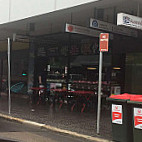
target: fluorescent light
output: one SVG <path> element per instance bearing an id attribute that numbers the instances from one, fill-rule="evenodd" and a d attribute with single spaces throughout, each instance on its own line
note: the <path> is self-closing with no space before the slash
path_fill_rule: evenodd
<path id="1" fill-rule="evenodd" d="M 118 70 L 122 69 L 119 67 L 113 67 L 113 69 Z"/>
<path id="2" fill-rule="evenodd" d="M 96 70 L 98 68 L 88 67 L 86 68 L 89 70 Z"/>

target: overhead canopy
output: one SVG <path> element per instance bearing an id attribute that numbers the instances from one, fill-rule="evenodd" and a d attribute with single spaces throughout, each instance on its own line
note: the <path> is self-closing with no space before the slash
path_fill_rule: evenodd
<path id="1" fill-rule="evenodd" d="M 53 12 L 42 15 L 31 17 L 22 20 L 4 24 L 0 25 L 0 39 L 4 39 L 11 35 L 12 38 L 13 33 L 25 35 L 30 35 L 28 34 L 35 36 L 47 34 L 59 33 L 64 32 L 65 27 L 65 23 L 71 23 L 77 25 L 83 26 L 85 27 L 89 27 L 89 19 L 95 17 L 95 9 L 109 8 L 107 12 L 112 11 L 111 13 L 115 12 L 114 11 L 113 7 L 116 7 L 117 5 L 123 9 L 125 4 L 126 8 L 129 4 L 131 8 L 134 5 L 135 1 L 129 2 L 124 2 L 121 0 L 113 1 L 115 0 L 101 0 L 103 1 L 94 2 L 78 6 L 66 9 Z M 104 20 L 110 22 L 114 22 L 105 18 L 108 17 L 109 13 L 105 13 L 104 18 Z M 113 17 L 112 15 L 109 16 Z M 120 9 L 121 10 L 119 7 L 118 10 Z"/>

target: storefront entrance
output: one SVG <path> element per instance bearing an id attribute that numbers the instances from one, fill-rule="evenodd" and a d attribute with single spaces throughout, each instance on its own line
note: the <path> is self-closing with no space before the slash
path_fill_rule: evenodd
<path id="1" fill-rule="evenodd" d="M 97 102 L 98 83 L 99 51 L 99 38 L 90 37 L 77 34 L 63 33 L 52 35 L 38 37 L 35 42 L 36 47 L 35 60 L 35 85 L 38 86 L 38 74 L 46 67 L 47 77 L 47 87 L 50 92 L 50 96 L 54 94 L 58 96 L 56 101 L 61 100 L 59 104 L 60 108 L 64 100 L 66 102 L 71 105 L 70 106 L 71 111 L 73 111 L 75 106 L 79 105 L 80 111 L 82 112 L 89 107 L 92 109 L 96 108 Z M 108 53 L 104 53 L 103 64 L 103 72 L 102 76 L 103 82 L 102 96 L 103 100 L 110 95 L 111 81 L 111 68 L 112 70 L 111 62 L 112 58 L 111 53 L 111 45 Z M 72 99 L 68 99 L 71 95 Z"/>

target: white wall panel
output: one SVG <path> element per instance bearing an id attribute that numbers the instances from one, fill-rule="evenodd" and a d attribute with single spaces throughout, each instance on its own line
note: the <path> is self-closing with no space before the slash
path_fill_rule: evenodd
<path id="1" fill-rule="evenodd" d="M 99 1 L 97 0 L 0 0 L 0 24 L 8 22 L 16 21 L 19 20 L 34 16 L 44 14 L 55 11 L 56 10 L 63 9 L 75 6 L 80 5 L 85 3 Z M 9 11 L 10 9 L 10 13 Z"/>
<path id="2" fill-rule="evenodd" d="M 5 23 L 9 21 L 9 0 L 0 0 L 0 24 L 3 23 Z"/>
<path id="3" fill-rule="evenodd" d="M 98 0 L 56 0 L 56 8 L 57 10 L 71 7 L 83 4 L 91 2 L 100 1 Z"/>
<path id="4" fill-rule="evenodd" d="M 75 6 L 89 2 L 99 1 L 97 0 L 11 0 L 11 8 L 10 21 L 13 21 L 26 18 L 37 15 L 43 14 L 57 10 L 71 7 Z"/>
<path id="5" fill-rule="evenodd" d="M 47 13 L 55 10 L 55 1 L 53 0 L 11 0 L 11 11 L 10 20 L 13 21 L 26 18 L 33 16 Z"/>

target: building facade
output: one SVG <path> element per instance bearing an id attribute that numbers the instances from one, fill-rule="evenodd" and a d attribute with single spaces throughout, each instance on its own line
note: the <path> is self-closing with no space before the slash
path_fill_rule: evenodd
<path id="1" fill-rule="evenodd" d="M 110 82 L 119 86 L 121 86 L 121 92 L 138 93 L 142 93 L 142 90 L 140 84 L 142 80 L 141 75 L 141 56 L 142 52 L 141 45 L 141 40 L 142 36 L 141 31 L 130 28 L 116 26 L 117 20 L 117 14 L 121 12 L 141 17 L 142 15 L 142 2 L 139 0 L 79 0 L 62 0 L 64 1 L 56 0 L 23 0 L 1 0 L 0 11 L 0 31 L 1 29 L 0 38 L 1 40 L 0 45 L 1 57 L 0 55 L 1 63 L 1 78 L 6 78 L 7 72 L 7 64 L 6 66 L 7 58 L 6 54 L 7 48 L 7 37 L 11 37 L 12 41 L 11 73 L 13 82 L 22 80 L 26 81 L 28 85 L 28 89 L 37 84 L 37 77 L 40 72 L 46 65 L 48 73 L 48 77 L 47 79 L 54 87 L 53 83 L 61 83 L 62 87 L 67 86 L 63 84 L 69 83 L 71 79 L 77 81 L 84 81 L 97 82 L 98 78 L 99 50 L 99 33 L 104 32 L 110 33 L 109 52 L 104 54 L 103 77 L 103 81 Z M 73 25 L 70 29 L 66 30 L 67 23 Z M 22 76 L 22 72 L 27 72 L 27 77 Z M 78 30 L 74 32 L 72 28 L 78 28 Z M 89 89 L 90 84 L 86 87 Z"/>

